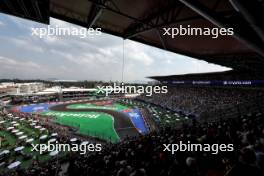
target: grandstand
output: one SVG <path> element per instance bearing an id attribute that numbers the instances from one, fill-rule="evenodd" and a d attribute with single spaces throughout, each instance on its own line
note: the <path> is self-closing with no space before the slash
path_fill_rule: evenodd
<path id="1" fill-rule="evenodd" d="M 263 108 L 263 88 L 259 87 L 245 87 L 227 86 L 199 85 L 178 85 L 176 86 L 171 86 L 168 94 L 164 95 L 154 95 L 151 97 L 147 97 L 143 95 L 139 98 L 145 102 L 157 104 L 165 108 L 191 116 L 198 118 L 201 120 L 209 121 L 209 117 L 212 120 L 222 118 L 229 118 L 241 116 L 256 112 L 262 112 Z"/>
<path id="2" fill-rule="evenodd" d="M 150 96 L 141 95 L 134 97 L 119 95 L 115 97 L 105 97 L 101 95 L 93 94 L 96 89 L 76 88 L 61 88 L 54 90 L 43 90 L 36 99 L 40 101 L 42 96 L 48 95 L 43 104 L 38 101 L 32 102 L 37 93 L 30 93 L 29 99 L 23 99 L 21 106 L 3 107 L 0 112 L 0 136 L 3 146 L 0 150 L 0 175 L 33 175 L 128 176 L 172 176 L 176 175 L 185 176 L 245 176 L 249 175 L 258 176 L 264 175 L 264 97 L 263 76 L 264 60 L 264 31 L 263 22 L 264 0 L 199 0 L 195 1 L 187 0 L 157 0 L 153 1 L 145 0 L 126 1 L 108 0 L 78 0 L 74 1 L 48 0 L 16 0 L 12 1 L 4 0 L 0 2 L 0 12 L 48 24 L 51 17 L 89 28 L 101 28 L 103 32 L 142 43 L 172 52 L 181 54 L 231 68 L 227 72 L 162 76 L 154 75 L 149 77 L 168 87 L 168 94 L 154 94 Z M 234 28 L 234 36 L 220 36 L 216 39 L 209 36 L 178 36 L 174 38 L 163 35 L 163 28 L 175 28 L 181 25 L 190 25 L 194 27 L 206 27 L 210 29 L 217 27 Z M 45 143 L 50 142 L 67 143 L 71 144 L 101 144 L 103 149 L 99 152 L 91 152 L 81 155 L 76 152 L 61 152 L 55 151 L 42 154 L 29 152 L 32 148 L 31 144 Z M 185 144 L 195 144 L 195 150 L 171 151 L 179 141 Z M 232 145 L 233 149 L 225 149 L 225 145 Z M 174 147 L 164 149 L 164 145 Z M 75 83 L 67 83 L 73 87 Z M 207 145 L 214 146 L 205 149 Z"/>

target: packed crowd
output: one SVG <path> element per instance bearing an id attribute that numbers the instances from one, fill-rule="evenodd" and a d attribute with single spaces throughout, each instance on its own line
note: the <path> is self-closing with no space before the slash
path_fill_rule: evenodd
<path id="1" fill-rule="evenodd" d="M 69 156 L 66 160 L 57 161 L 55 160 L 45 165 L 41 165 L 34 163 L 33 170 L 26 170 L 17 172 L 17 175 L 54 175 L 63 171 L 66 175 L 113 176 L 172 176 L 176 175 L 187 176 L 238 176 L 249 175 L 260 176 L 264 174 L 264 121 L 263 114 L 259 113 L 253 115 L 239 118 L 224 120 L 212 123 L 205 123 L 201 124 L 195 121 L 191 124 L 185 125 L 180 129 L 176 130 L 171 128 L 164 128 L 158 133 L 154 132 L 148 135 L 138 138 L 125 140 L 118 144 L 110 144 L 105 146 L 103 151 L 99 153 L 92 153 L 85 155 L 74 154 Z M 209 152 L 176 152 L 173 156 L 170 152 L 164 151 L 164 144 L 173 143 L 177 143 L 180 141 L 201 144 L 205 143 L 212 144 L 234 144 L 234 151 L 230 152 L 220 152 L 217 154 L 212 154 Z M 64 169 L 62 165 L 67 165 Z"/>
<path id="2" fill-rule="evenodd" d="M 251 111 L 255 111 L 254 107 L 255 108 L 259 108 L 259 106 L 262 106 L 264 97 L 264 89 L 244 88 L 224 87 L 216 87 L 194 86 L 186 88 L 185 86 L 180 86 L 176 87 L 169 87 L 167 94 L 154 94 L 153 96 L 149 97 L 143 95 L 138 99 L 148 102 L 153 103 L 172 110 L 186 114 L 192 114 L 196 116 L 199 116 L 206 113 L 213 113 L 209 115 L 215 115 L 222 111 L 227 111 L 230 109 L 242 112 L 247 107 L 246 112 Z M 246 105 L 252 105 L 249 107 Z M 247 108 L 253 108 L 252 110 Z"/>
<path id="3" fill-rule="evenodd" d="M 116 176 L 152 176 L 157 175 L 162 176 L 185 175 L 183 176 L 215 175 L 219 176 L 224 175 L 232 176 L 239 175 L 252 175 L 256 176 L 264 174 L 264 121 L 263 114 L 259 114 L 252 116 L 226 120 L 213 123 L 208 123 L 200 124 L 194 121 L 191 125 L 185 125 L 182 129 L 178 130 L 170 128 L 165 128 L 158 133 L 153 133 L 143 136 L 138 139 L 132 139 L 124 141 L 117 145 L 110 145 L 102 152 L 98 154 L 93 154 L 85 156 L 75 156 L 70 160 L 70 164 L 68 171 L 68 175 L 98 175 L 107 176 L 111 175 Z M 220 152 L 217 154 L 212 154 L 208 152 L 177 152 L 173 155 L 169 152 L 164 152 L 163 144 L 174 143 L 178 143 L 179 141 L 195 143 L 222 144 L 234 144 L 234 151 L 230 152 Z"/>

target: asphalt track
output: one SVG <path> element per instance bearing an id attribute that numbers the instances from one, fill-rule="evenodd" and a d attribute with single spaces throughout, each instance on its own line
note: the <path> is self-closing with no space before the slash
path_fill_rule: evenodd
<path id="1" fill-rule="evenodd" d="M 114 128 L 121 140 L 127 137 L 136 136 L 137 136 L 140 134 L 134 126 L 129 117 L 124 113 L 112 110 L 102 109 L 67 109 L 67 106 L 75 104 L 80 104 L 78 103 L 67 103 L 65 104 L 61 104 L 53 106 L 52 105 L 49 109 L 53 111 L 57 111 L 72 112 L 103 112 L 108 114 L 114 117 Z M 86 101 L 88 102 L 81 102 L 84 103 L 93 103 L 90 101 Z"/>

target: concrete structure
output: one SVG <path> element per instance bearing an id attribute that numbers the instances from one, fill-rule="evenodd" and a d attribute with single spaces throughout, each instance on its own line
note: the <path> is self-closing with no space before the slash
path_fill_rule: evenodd
<path id="1" fill-rule="evenodd" d="M 23 83 L 18 83 L 8 82 L 6 83 L 0 83 L 0 94 L 9 94 L 13 95 L 26 94 L 30 94 L 34 93 L 39 92 L 45 89 L 46 85 L 45 84 L 41 82 Z"/>
<path id="2" fill-rule="evenodd" d="M 32 83 L 20 83 L 16 84 L 17 90 L 18 95 L 20 93 L 27 93 L 25 94 L 32 93 L 36 93 L 41 91 L 45 89 L 45 84 L 40 82 L 36 82 Z"/>

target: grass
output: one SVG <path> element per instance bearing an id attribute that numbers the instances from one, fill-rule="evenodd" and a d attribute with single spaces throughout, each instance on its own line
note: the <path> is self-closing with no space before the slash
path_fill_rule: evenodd
<path id="1" fill-rule="evenodd" d="M 118 142 L 120 139 L 116 132 L 114 128 L 114 119 L 112 116 L 105 113 L 97 112 L 65 112 L 50 111 L 42 113 L 43 115 L 54 116 L 57 123 L 68 126 L 76 128 L 80 134 L 96 137 L 98 137 L 102 139 L 114 142 Z"/>
<path id="2" fill-rule="evenodd" d="M 0 135 L 1 137 L 6 139 L 6 140 L 2 142 L 1 148 L 4 147 L 7 149 L 8 149 L 16 144 L 16 138 L 9 133 L 5 131 L 0 131 Z"/>
<path id="3" fill-rule="evenodd" d="M 87 103 L 83 104 L 75 104 L 67 106 L 68 109 L 101 109 L 114 110 L 119 111 L 123 110 L 128 109 L 128 107 L 124 105 L 117 103 L 112 104 L 114 105 L 105 105 L 101 106 L 93 104 Z"/>
<path id="4" fill-rule="evenodd" d="M 20 168 L 25 169 L 26 169 L 32 166 L 33 161 L 37 158 L 40 163 L 47 163 L 53 157 L 48 154 L 50 153 L 42 154 L 42 155 L 37 151 L 32 151 L 33 146 L 29 145 L 28 145 L 24 142 L 18 140 L 18 136 L 17 136 L 9 131 L 0 130 L 0 137 L 4 139 L 5 139 L 1 144 L 0 151 L 6 150 L 10 150 L 10 155 L 5 160 L 5 162 L 9 164 L 16 161 L 20 161 L 21 163 Z M 33 143 L 35 144 L 39 144 L 41 143 L 38 138 L 41 133 L 41 135 L 46 134 L 48 134 L 48 132 L 42 132 L 42 133 L 38 130 L 32 127 L 27 123 L 24 120 L 23 122 L 19 121 L 20 125 L 15 128 L 20 130 L 24 132 L 24 135 L 26 135 L 31 138 L 31 137 L 35 139 Z M 29 154 L 33 157 L 26 159 L 23 155 L 15 153 L 14 148 L 15 148 L 22 145 L 26 147 L 22 150 L 25 154 Z M 5 167 L 0 167 L 0 175 L 5 174 L 3 175 L 8 175 L 11 170 L 8 169 L 7 166 L 3 166 Z M 5 123 L 0 125 L 5 129 L 10 126 L 12 126 L 10 121 Z M 69 153 L 67 152 L 60 152 L 58 156 L 60 158 L 65 156 Z M 3 120 L 0 116 L 0 121 Z"/>
<path id="5" fill-rule="evenodd" d="M 1 150 L 10 150 L 11 154 L 7 161 L 13 161 L 11 162 L 17 161 L 21 161 L 21 163 L 20 167 L 25 169 L 30 167 L 32 165 L 33 159 L 34 158 L 29 159 L 25 159 L 22 155 L 19 155 L 15 154 L 14 150 L 13 150 L 17 143 L 17 137 L 13 134 L 7 131 L 0 131 L 0 136 L 7 140 L 2 143 Z M 26 154 L 33 154 L 33 155 L 38 157 L 40 162 L 44 163 L 51 159 L 51 156 L 48 155 L 50 154 L 40 155 L 40 153 L 36 151 L 32 152 L 32 146 L 28 145 L 27 144 L 23 150 Z M 27 126 L 26 124 L 20 123 L 20 126 L 17 128 L 25 132 L 25 135 L 31 136 L 36 139 L 35 140 L 34 143 L 36 144 L 41 142 L 37 139 L 36 131 L 35 130 L 28 127 Z M 0 172 L 4 172 L 8 170 L 9 169 L 4 168 L 0 168 Z M 9 126 L 10 124 L 8 123 L 5 125 Z"/>

